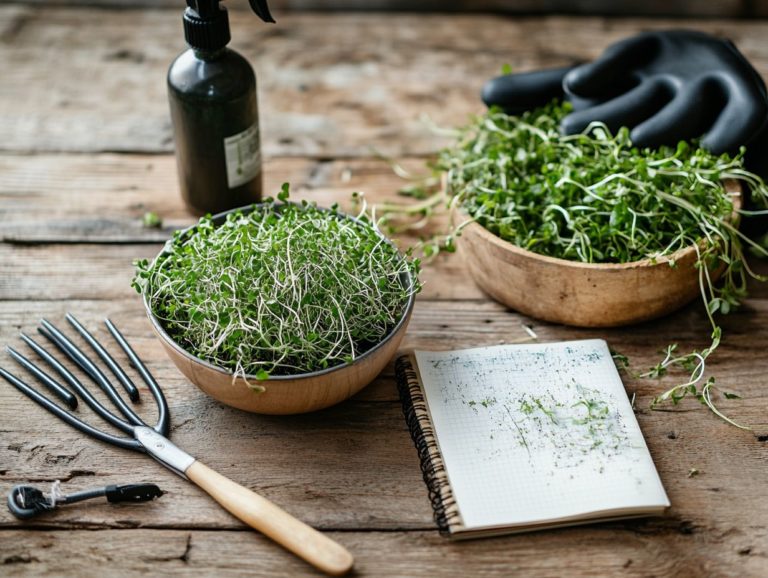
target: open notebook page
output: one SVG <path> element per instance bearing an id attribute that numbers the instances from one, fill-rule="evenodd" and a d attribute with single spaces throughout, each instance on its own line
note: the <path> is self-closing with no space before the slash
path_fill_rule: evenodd
<path id="1" fill-rule="evenodd" d="M 511 345 L 443 352 L 414 351 L 418 370 L 449 481 L 466 529 L 500 527 L 594 517 L 609 513 L 657 511 L 669 504 L 606 343 L 602 339 L 545 344 Z"/>

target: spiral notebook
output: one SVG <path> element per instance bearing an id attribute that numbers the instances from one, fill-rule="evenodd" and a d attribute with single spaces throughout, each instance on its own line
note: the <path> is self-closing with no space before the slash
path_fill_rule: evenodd
<path id="1" fill-rule="evenodd" d="M 590 340 L 528 345 L 507 345 L 443 352 L 419 351 L 397 358 L 396 372 L 403 408 L 420 460 L 438 526 L 442 534 L 458 539 L 511 533 L 625 518 L 659 515 L 670 505 L 605 340 Z"/>

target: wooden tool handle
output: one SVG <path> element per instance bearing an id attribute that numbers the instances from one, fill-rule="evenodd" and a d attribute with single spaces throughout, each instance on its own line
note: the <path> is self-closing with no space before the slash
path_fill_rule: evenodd
<path id="1" fill-rule="evenodd" d="M 295 518 L 268 500 L 227 478 L 196 460 L 185 472 L 189 479 L 204 490 L 229 512 L 244 522 L 327 574 L 338 576 L 350 571 L 354 561 L 350 553 L 340 545 L 321 533 Z"/>

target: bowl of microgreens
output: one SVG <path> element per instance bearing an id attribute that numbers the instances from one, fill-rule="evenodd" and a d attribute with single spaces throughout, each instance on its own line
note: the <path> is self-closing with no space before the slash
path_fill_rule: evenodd
<path id="1" fill-rule="evenodd" d="M 457 145 L 442 152 L 438 164 L 444 172 L 453 202 L 464 219 L 457 244 L 475 281 L 489 295 L 513 309 L 544 320 L 584 327 L 619 326 L 660 317 L 703 295 L 711 312 L 726 312 L 739 303 L 748 269 L 743 258 L 742 241 L 754 244 L 738 231 L 743 180 L 747 182 L 754 197 L 768 198 L 765 184 L 756 176 L 744 170 L 742 156 L 715 155 L 683 141 L 676 148 L 638 149 L 632 146 L 627 128 L 612 135 L 606 126 L 596 122 L 581 134 L 564 136 L 558 131 L 561 119 L 570 109 L 568 104 L 555 103 L 514 117 L 493 109 L 462 131 Z M 721 276 L 726 282 L 715 286 Z"/>
<path id="2" fill-rule="evenodd" d="M 531 251 L 504 240 L 474 220 L 465 225 L 459 245 L 473 279 L 488 295 L 511 308 L 536 318 L 579 327 L 609 327 L 626 325 L 657 318 L 675 311 L 700 295 L 699 276 L 705 276 L 708 283 L 716 283 L 727 268 L 718 251 L 711 251 L 711 256 L 701 257 L 707 250 L 706 243 L 701 241 L 668 253 L 662 253 L 635 260 L 608 262 L 573 261 Z M 737 209 L 741 206 L 741 187 L 737 180 L 729 179 L 723 183 L 723 196 L 729 196 L 734 208 L 730 214 L 735 223 L 738 219 Z M 592 245 L 586 245 L 585 250 L 596 250 Z"/>
<path id="3" fill-rule="evenodd" d="M 391 232 L 420 231 L 446 208 L 452 221 L 446 233 L 428 236 L 416 246 L 427 257 L 460 249 L 470 273 L 488 294 L 512 308 L 545 320 L 587 327 L 624 325 L 665 315 L 699 295 L 711 332 L 708 346 L 685 353 L 674 343 L 665 347 L 663 359 L 648 371 L 630 372 L 628 358 L 616 353 L 615 360 L 635 378 L 658 378 L 682 370 L 684 379 L 653 398 L 652 409 L 693 396 L 720 418 L 737 427 L 750 429 L 724 415 L 715 405 L 717 390 L 728 400 L 739 396 L 715 384 L 715 376 L 706 375 L 706 362 L 721 344 L 722 331 L 716 316 L 733 311 L 747 295 L 747 278 L 768 281 L 751 268 L 744 252 L 768 258 L 768 235 L 756 241 L 738 229 L 741 216 L 768 215 L 768 187 L 762 179 L 744 168 L 744 148 L 735 155 L 714 155 L 699 147 L 696 141 L 655 149 L 634 148 L 626 127 L 613 134 L 605 124 L 593 123 L 578 135 L 562 136 L 558 127 L 571 106 L 557 101 L 515 117 L 493 108 L 458 130 L 441 129 L 455 138 L 455 143 L 442 150 L 428 175 L 417 180 L 394 162 L 395 172 L 413 182 L 400 192 L 418 202 L 377 204 L 378 221 Z"/>
<path id="4" fill-rule="evenodd" d="M 296 204 L 288 201 L 288 188 L 285 184 L 277 200 L 202 218 L 195 226 L 175 233 L 154 261 L 138 261 L 133 286 L 142 294 L 151 325 L 174 364 L 202 390 L 223 403 L 248 411 L 267 414 L 294 414 L 317 410 L 344 401 L 373 380 L 395 353 L 405 332 L 420 285 L 418 279 L 419 261 L 401 254 L 364 214 L 352 218 L 335 208 L 324 209 L 308 203 Z"/>

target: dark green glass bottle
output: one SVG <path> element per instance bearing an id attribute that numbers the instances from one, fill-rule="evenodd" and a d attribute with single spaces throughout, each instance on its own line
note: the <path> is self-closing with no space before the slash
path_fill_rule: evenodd
<path id="1" fill-rule="evenodd" d="M 195 214 L 215 213 L 260 201 L 262 186 L 260 142 L 255 74 L 249 63 L 235 51 L 226 48 L 230 36 L 227 12 L 216 0 L 187 0 L 188 7 L 184 14 L 185 39 L 190 48 L 179 56 L 170 66 L 167 81 L 180 187 L 185 204 Z M 250 0 L 254 11 L 266 21 L 274 22 L 264 0 Z"/>

